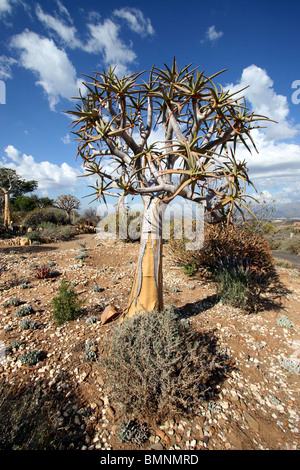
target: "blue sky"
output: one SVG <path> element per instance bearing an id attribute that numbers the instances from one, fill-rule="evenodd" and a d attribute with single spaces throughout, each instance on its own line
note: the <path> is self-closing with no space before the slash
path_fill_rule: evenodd
<path id="1" fill-rule="evenodd" d="M 76 143 L 71 133 L 70 120 L 62 111 L 75 108 L 75 102 L 69 99 L 77 95 L 83 73 L 89 74 L 115 64 L 119 71 L 131 73 L 172 62 L 174 55 L 180 68 L 191 62 L 210 75 L 224 68 L 229 69 L 218 78 L 222 85 L 236 89 L 250 85 L 245 94 L 249 107 L 260 114 L 265 114 L 278 122 L 263 130 L 258 130 L 253 134 L 260 154 L 241 153 L 240 158 L 247 158 L 250 174 L 259 192 L 264 191 L 265 200 L 275 199 L 278 206 L 292 211 L 300 217 L 300 94 L 299 33 L 300 3 L 288 0 L 282 4 L 265 0 L 248 2 L 212 0 L 210 2 L 166 0 L 146 2 L 125 1 L 105 2 L 98 0 L 83 1 L 73 0 L 45 0 L 38 2 L 27 0 L 0 0 L 0 166 L 11 167 L 26 179 L 36 179 L 39 183 L 38 194 L 55 198 L 60 194 L 74 194 L 81 200 L 83 209 L 88 206 L 89 199 L 80 199 L 90 193 L 86 178 L 77 178 L 82 172 L 80 161 L 76 161 Z"/>

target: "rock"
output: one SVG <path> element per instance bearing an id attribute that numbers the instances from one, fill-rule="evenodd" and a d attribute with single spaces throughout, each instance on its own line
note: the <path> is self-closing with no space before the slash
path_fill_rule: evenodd
<path id="1" fill-rule="evenodd" d="M 32 244 L 31 243 L 31 241 L 26 237 L 21 238 L 19 239 L 20 245 L 20 246 L 24 246 Z"/>
<path id="2" fill-rule="evenodd" d="M 150 448 L 152 450 L 164 450 L 164 448 L 162 444 L 160 443 L 154 443 L 156 444 L 152 444 Z"/>
<path id="3" fill-rule="evenodd" d="M 102 325 L 103 324 L 105 324 L 115 319 L 119 314 L 119 313 L 115 308 L 114 306 L 110 305 L 105 308 L 100 317 Z"/>

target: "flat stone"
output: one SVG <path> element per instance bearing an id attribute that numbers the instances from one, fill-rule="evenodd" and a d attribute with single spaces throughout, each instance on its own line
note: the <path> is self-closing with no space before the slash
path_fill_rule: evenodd
<path id="1" fill-rule="evenodd" d="M 101 314 L 100 319 L 102 324 L 105 324 L 115 319 L 119 314 L 119 313 L 114 306 L 110 305 L 108 306 L 107 306 Z"/>

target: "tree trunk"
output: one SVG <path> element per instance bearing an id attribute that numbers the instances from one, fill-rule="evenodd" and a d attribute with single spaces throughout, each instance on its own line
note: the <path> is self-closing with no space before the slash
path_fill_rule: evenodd
<path id="1" fill-rule="evenodd" d="M 10 194 L 9 192 L 5 192 L 4 195 L 4 200 L 5 204 L 4 209 L 4 226 L 8 228 L 10 226 L 11 222 L 11 211 L 10 198 Z"/>
<path id="2" fill-rule="evenodd" d="M 125 318 L 131 317 L 140 311 L 145 311 L 150 312 L 154 310 L 163 310 L 163 285 L 162 262 L 162 227 L 164 212 L 167 204 L 162 204 L 158 198 L 147 196 L 143 196 L 144 212 L 141 234 L 140 251 L 137 268 L 133 284 L 128 306 L 125 313 Z"/>

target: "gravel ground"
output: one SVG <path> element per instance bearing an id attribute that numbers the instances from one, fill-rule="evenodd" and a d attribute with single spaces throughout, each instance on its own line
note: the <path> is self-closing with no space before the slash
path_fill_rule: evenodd
<path id="1" fill-rule="evenodd" d="M 140 446 L 119 440 L 118 431 L 125 420 L 105 389 L 105 379 L 97 360 L 86 360 L 87 339 L 90 345 L 91 358 L 98 358 L 103 352 L 103 342 L 113 327 L 113 323 L 105 325 L 88 319 L 100 316 L 106 305 L 113 305 L 121 311 L 126 305 L 132 282 L 139 245 L 121 243 L 97 245 L 93 235 L 83 235 L 78 239 L 69 242 L 38 247 L 0 247 L 1 259 L 7 262 L 8 269 L 0 278 L 0 337 L 2 348 L 0 371 L 2 394 L 0 398 L 0 449 L 46 449 L 119 450 L 133 449 L 182 450 L 296 450 L 299 446 L 299 400 L 300 338 L 299 334 L 300 274 L 298 269 L 278 268 L 278 274 L 288 292 L 284 297 L 280 291 L 277 300 L 267 308 L 255 314 L 248 314 L 217 302 L 214 286 L 199 277 L 188 278 L 173 264 L 166 245 L 164 260 L 164 293 L 166 305 L 172 303 L 189 323 L 201 331 L 214 332 L 218 339 L 218 347 L 227 353 L 235 366 L 216 387 L 211 397 L 199 403 L 198 415 L 191 417 L 178 416 L 161 423 L 153 422 L 148 425 L 150 432 L 148 440 Z M 56 327 L 53 322 L 50 303 L 61 279 L 73 281 L 76 291 L 85 302 L 82 316 L 75 321 Z M 34 274 L 35 267 L 49 262 L 57 273 L 50 279 L 38 280 Z M 16 316 L 17 306 L 10 303 L 12 297 L 31 304 L 34 310 L 23 318 Z M 27 365 L 21 357 L 31 351 L 42 352 L 36 365 Z M 35 329 L 25 329 L 20 325 L 24 318 L 35 323 Z M 82 260 L 75 259 L 85 243 L 88 257 Z M 102 287 L 101 293 L 91 289 L 96 283 Z"/>

